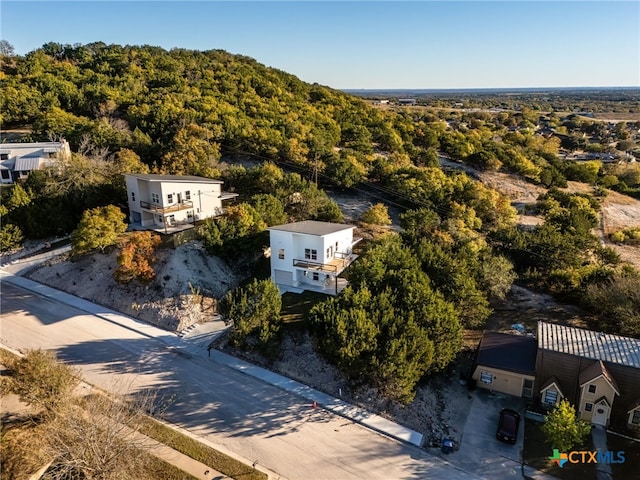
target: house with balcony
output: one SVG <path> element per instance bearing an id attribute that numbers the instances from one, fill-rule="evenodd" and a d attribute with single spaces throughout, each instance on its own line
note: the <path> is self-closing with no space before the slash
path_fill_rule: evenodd
<path id="1" fill-rule="evenodd" d="M 57 142 L 13 143 L 4 143 L 0 144 L 0 183 L 9 184 L 19 180 L 23 180 L 27 178 L 30 172 L 53 166 L 60 160 L 67 160 L 71 158 L 71 153 L 68 141 L 62 140 Z"/>
<path id="2" fill-rule="evenodd" d="M 314 221 L 310 220 L 269 227 L 271 254 L 271 277 L 283 293 L 289 291 L 298 293 L 307 290 L 336 295 L 347 286 L 347 281 L 339 276 L 358 257 L 353 252 L 353 247 L 362 239 L 353 237 L 354 226 L 342 224 Z"/>
<path id="3" fill-rule="evenodd" d="M 222 192 L 222 181 L 202 177 L 192 176 L 147 174 L 125 174 L 130 218 L 130 223 L 139 225 L 145 228 L 167 232 L 192 227 L 197 221 L 217 216 L 224 212 L 223 207 L 226 201 L 234 199 L 238 194 Z"/>

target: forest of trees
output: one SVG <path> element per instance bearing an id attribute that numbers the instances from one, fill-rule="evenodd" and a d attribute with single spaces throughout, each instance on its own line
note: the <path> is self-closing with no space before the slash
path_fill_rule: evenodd
<path id="1" fill-rule="evenodd" d="M 21 57 L 5 50 L 0 119 L 4 128 L 27 125 L 32 129 L 25 142 L 65 137 L 72 145 L 73 158 L 55 168 L 32 173 L 25 182 L 2 189 L 0 247 L 6 251 L 27 238 L 45 238 L 75 232 L 74 247 L 79 254 L 117 243 L 126 202 L 123 172 L 197 175 L 220 179 L 241 197 L 223 216 L 207 221 L 199 230 L 209 253 L 233 259 L 240 253 L 260 249 L 266 227 L 288 221 L 311 219 L 340 222 L 343 214 L 323 188 L 374 188 L 403 209 L 400 234 L 390 234 L 371 243 L 349 273 L 352 286 L 339 297 L 317 305 L 310 321 L 322 353 L 351 378 L 377 385 L 397 400 L 411 400 L 416 383 L 427 374 L 444 369 L 459 350 L 462 328 L 481 328 L 491 312 L 491 300 L 503 298 L 517 277 L 534 287 L 561 295 L 600 314 L 598 329 L 640 336 L 640 276 L 592 235 L 600 204 L 590 196 L 568 194 L 558 189 L 575 179 L 637 196 L 640 192 L 640 167 L 636 164 L 605 166 L 600 160 L 577 162 L 563 160 L 559 152 L 583 149 L 598 152 L 637 150 L 638 123 L 624 122 L 610 128 L 577 116 L 541 115 L 540 105 L 518 106 L 516 110 L 492 113 L 426 109 L 375 109 L 365 100 L 320 85 L 304 83 L 292 75 L 261 65 L 253 59 L 221 51 L 165 50 L 157 47 L 108 45 L 99 42 L 85 45 L 48 44 Z M 552 189 L 537 202 L 545 223 L 526 232 L 515 226 L 516 212 L 505 196 L 460 172 L 446 172 L 440 166 L 439 155 L 485 170 L 503 171 Z M 154 244 L 121 241 L 121 281 L 154 278 L 150 268 Z M 262 287 L 255 286 L 222 302 L 232 322 Z M 246 335 L 234 339 L 239 346 L 250 333 L 274 343 L 277 329 L 257 318 L 243 325 Z M 92 239 L 81 232 L 107 222 L 117 226 L 115 234 Z M 373 223 L 390 223 L 378 206 L 367 218 Z M 541 125 L 556 132 L 552 135 L 534 134 Z M 254 161 L 254 168 L 236 164 L 237 159 Z M 105 213 L 96 224 L 96 211 Z M 230 305 L 236 296 L 241 307 Z"/>

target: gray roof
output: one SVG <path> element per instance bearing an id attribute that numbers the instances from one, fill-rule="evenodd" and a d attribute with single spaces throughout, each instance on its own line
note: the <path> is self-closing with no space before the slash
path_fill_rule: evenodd
<path id="1" fill-rule="evenodd" d="M 40 166 L 40 157 L 19 157 L 15 159 L 14 171 L 25 171 L 38 170 Z"/>
<path id="2" fill-rule="evenodd" d="M 640 368 L 640 339 L 636 339 L 578 328 L 543 322 L 538 322 L 538 342 L 539 348 L 557 352 L 569 354 L 591 359 L 606 361 L 611 363 Z"/>
<path id="3" fill-rule="evenodd" d="M 272 230 L 283 231 L 302 234 L 318 236 L 322 236 L 346 230 L 354 229 L 355 227 L 351 225 L 332 223 L 308 220 L 304 221 L 286 224 L 269 227 L 268 230 Z"/>
<path id="4" fill-rule="evenodd" d="M 147 174 L 126 174 L 126 176 L 132 177 L 151 182 L 174 182 L 197 183 L 201 183 L 222 184 L 223 181 L 198 176 L 176 175 Z"/>
<path id="5" fill-rule="evenodd" d="M 536 340 L 532 337 L 509 334 L 490 331 L 485 331 L 481 340 L 478 351 L 477 364 L 488 367 L 498 368 L 504 370 L 525 374 L 534 375 L 535 371 L 537 348 Z"/>

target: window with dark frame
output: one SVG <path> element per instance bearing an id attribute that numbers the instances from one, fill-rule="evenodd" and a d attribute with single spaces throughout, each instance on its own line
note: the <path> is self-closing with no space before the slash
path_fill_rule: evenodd
<path id="1" fill-rule="evenodd" d="M 596 385 L 590 384 L 588 388 L 588 392 L 593 394 L 596 393 Z"/>
<path id="2" fill-rule="evenodd" d="M 636 425 L 640 425 L 640 409 L 636 409 L 633 413 L 631 421 L 632 424 Z"/>
<path id="3" fill-rule="evenodd" d="M 191 199 L 191 195 L 190 191 L 186 191 L 185 194 L 185 199 L 186 201 L 190 201 Z"/>
<path id="4" fill-rule="evenodd" d="M 305 259 L 312 260 L 317 260 L 317 250 L 313 249 L 309 249 L 305 248 Z"/>
<path id="5" fill-rule="evenodd" d="M 586 403 L 585 406 L 585 411 L 589 411 L 588 412 L 592 411 L 593 406 L 594 405 L 590 403 Z"/>
<path id="6" fill-rule="evenodd" d="M 173 202 L 173 194 L 167 194 L 167 198 L 168 204 L 174 203 Z"/>
<path id="7" fill-rule="evenodd" d="M 135 196 L 135 192 L 132 191 L 131 194 L 132 200 L 134 203 L 136 199 Z"/>
<path id="8" fill-rule="evenodd" d="M 319 273 L 317 272 L 313 272 L 313 279 L 314 281 L 318 281 L 319 279 Z"/>
<path id="9" fill-rule="evenodd" d="M 278 257 L 280 260 L 284 260 L 285 258 L 285 250 L 283 249 L 279 249 L 278 256 Z"/>

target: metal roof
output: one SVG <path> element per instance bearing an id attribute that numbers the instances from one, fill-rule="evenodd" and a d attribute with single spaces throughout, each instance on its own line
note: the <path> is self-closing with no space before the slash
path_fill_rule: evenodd
<path id="1" fill-rule="evenodd" d="M 126 176 L 148 181 L 153 182 L 172 182 L 195 183 L 203 183 L 222 184 L 223 181 L 198 176 L 176 175 L 147 174 L 126 174 Z"/>
<path id="2" fill-rule="evenodd" d="M 40 167 L 40 157 L 19 157 L 15 159 L 14 171 L 25 171 L 38 170 Z"/>
<path id="3" fill-rule="evenodd" d="M 543 322 L 538 322 L 538 342 L 539 348 L 596 360 L 601 360 L 616 364 L 640 368 L 640 339 L 636 339 L 573 327 Z"/>
<path id="4" fill-rule="evenodd" d="M 269 227 L 268 230 L 273 230 L 290 232 L 294 233 L 318 236 L 322 236 L 346 230 L 354 229 L 355 227 L 351 225 L 333 223 L 307 220 L 309 221 L 304 221 L 280 225 Z"/>

